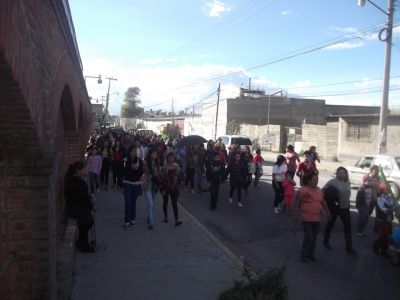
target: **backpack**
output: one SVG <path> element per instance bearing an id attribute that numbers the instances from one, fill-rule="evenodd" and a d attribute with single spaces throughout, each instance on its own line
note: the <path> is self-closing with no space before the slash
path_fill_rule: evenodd
<path id="1" fill-rule="evenodd" d="M 330 211 L 333 212 L 339 212 L 340 208 L 340 194 L 337 188 L 331 185 L 328 186 L 328 187 L 324 189 L 324 198 Z"/>

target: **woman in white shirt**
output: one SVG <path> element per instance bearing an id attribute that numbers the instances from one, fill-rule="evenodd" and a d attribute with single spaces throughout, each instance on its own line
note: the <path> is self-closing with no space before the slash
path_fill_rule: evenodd
<path id="1" fill-rule="evenodd" d="M 287 172 L 287 166 L 285 162 L 285 157 L 282 155 L 278 155 L 277 159 L 273 167 L 272 174 L 272 183 L 275 194 L 274 203 L 274 211 L 275 213 L 279 213 L 279 206 L 283 200 L 284 196 L 284 192 L 282 183 L 285 177 L 285 173 Z"/>

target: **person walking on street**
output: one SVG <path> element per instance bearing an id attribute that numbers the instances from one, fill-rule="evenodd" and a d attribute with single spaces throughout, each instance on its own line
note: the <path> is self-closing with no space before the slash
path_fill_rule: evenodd
<path id="1" fill-rule="evenodd" d="M 320 163 L 320 159 L 319 155 L 316 151 L 316 147 L 314 146 L 310 146 L 309 150 L 308 150 L 310 154 L 310 159 L 315 165 L 317 161 L 319 163 Z"/>
<path id="2" fill-rule="evenodd" d="M 340 209 L 331 211 L 332 217 L 330 221 L 326 225 L 324 232 L 324 239 L 323 244 L 325 248 L 331 250 L 332 248 L 330 241 L 330 235 L 336 221 L 337 216 L 339 216 L 343 224 L 346 248 L 346 252 L 349 254 L 355 254 L 358 252 L 354 250 L 352 243 L 351 225 L 350 204 L 350 197 L 351 193 L 350 186 L 347 169 L 343 167 L 339 167 L 336 171 L 336 177 L 328 181 L 323 188 L 324 190 L 331 186 L 337 189 L 339 193 L 339 199 Z"/>
<path id="3" fill-rule="evenodd" d="M 361 237 L 365 236 L 365 229 L 367 225 L 369 217 L 372 213 L 377 201 L 377 193 L 380 181 L 379 180 L 379 167 L 375 165 L 370 167 L 370 173 L 364 176 L 362 185 L 359 189 L 357 193 L 356 202 L 356 207 L 358 212 L 357 219 L 357 236 Z"/>
<path id="4" fill-rule="evenodd" d="M 300 186 L 304 185 L 303 184 L 303 177 L 306 175 L 313 173 L 318 173 L 315 163 L 311 160 L 309 151 L 305 151 L 304 154 L 304 161 L 299 164 L 296 174 L 300 179 Z"/>
<path id="5" fill-rule="evenodd" d="M 285 177 L 285 175 L 287 171 L 287 167 L 285 163 L 285 157 L 282 155 L 278 155 L 275 163 L 272 170 L 272 185 L 275 193 L 274 202 L 274 213 L 279 213 L 280 207 L 281 204 L 284 198 L 283 181 Z"/>
<path id="6" fill-rule="evenodd" d="M 203 177 L 205 165 L 205 152 L 204 145 L 202 144 L 195 146 L 195 151 L 197 158 L 196 168 L 197 186 L 199 192 L 202 193 L 203 189 Z"/>
<path id="7" fill-rule="evenodd" d="M 89 231 L 94 224 L 94 220 L 91 212 L 93 209 L 93 204 L 88 192 L 88 187 L 83 177 L 86 176 L 83 162 L 77 161 L 69 166 L 65 176 L 65 185 L 64 190 L 66 209 L 67 214 L 72 218 L 77 220 L 79 232 L 78 241 L 77 239 L 76 245 L 79 250 L 83 252 L 93 252 L 96 250 L 91 246 L 89 245 L 88 236 Z"/>
<path id="8" fill-rule="evenodd" d="M 125 220 L 124 229 L 130 229 L 130 227 L 135 227 L 136 223 L 136 202 L 137 198 L 141 191 L 141 181 L 143 173 L 143 164 L 142 160 L 137 157 L 137 148 L 132 147 L 129 152 L 125 166 L 123 172 L 123 188 L 125 203 Z"/>
<path id="9" fill-rule="evenodd" d="M 182 220 L 179 220 L 178 208 L 177 203 L 179 195 L 180 179 L 180 174 L 181 170 L 177 163 L 174 162 L 174 156 L 173 152 L 167 153 L 166 163 L 162 169 L 162 184 L 163 202 L 164 222 L 168 224 L 168 201 L 170 197 L 172 205 L 175 221 L 175 226 L 178 226 L 182 224 Z"/>
<path id="10" fill-rule="evenodd" d="M 119 190 L 122 188 L 122 181 L 123 161 L 124 156 L 125 158 L 125 153 L 123 149 L 120 144 L 120 140 L 115 140 L 113 150 L 113 154 L 112 165 L 111 170 L 112 168 L 112 175 L 113 183 L 112 188 L 117 188 L 115 189 Z"/>
<path id="11" fill-rule="evenodd" d="M 253 159 L 253 160 L 255 167 L 255 175 L 254 186 L 257 188 L 259 188 L 259 181 L 261 177 L 263 174 L 263 164 L 264 160 L 262 156 L 261 155 L 261 150 L 259 149 L 256 150 L 256 154 Z"/>
<path id="12" fill-rule="evenodd" d="M 290 213 L 292 206 L 293 199 L 296 193 L 295 189 L 296 183 L 292 177 L 290 176 L 292 175 L 288 170 L 283 181 L 284 197 L 284 204 L 283 209 L 286 209 L 287 212 Z"/>
<path id="13" fill-rule="evenodd" d="M 389 246 L 389 237 L 392 233 L 392 226 L 394 207 L 394 201 L 387 191 L 387 187 L 384 183 L 379 186 L 379 195 L 377 200 L 376 209 L 376 231 L 380 236 L 375 240 L 373 244 L 373 248 L 375 253 L 384 257 L 389 258 L 388 250 Z"/>
<path id="14" fill-rule="evenodd" d="M 148 229 L 153 229 L 154 225 L 154 202 L 156 198 L 157 193 L 160 192 L 160 174 L 161 174 L 157 150 L 153 148 L 148 151 L 147 156 L 144 165 L 144 177 L 145 179 L 143 183 L 144 191 L 146 199 L 147 205 L 147 217 Z"/>
<path id="15" fill-rule="evenodd" d="M 100 148 L 100 154 L 102 158 L 102 166 L 101 170 L 100 177 L 102 187 L 106 192 L 108 188 L 108 186 L 109 176 L 111 164 L 111 159 L 112 161 L 113 154 L 111 146 L 108 140 L 104 140 L 103 144 Z"/>
<path id="16" fill-rule="evenodd" d="M 237 191 L 238 205 L 239 207 L 243 207 L 243 205 L 241 201 L 242 191 L 243 184 L 247 175 L 247 169 L 243 163 L 241 159 L 241 155 L 240 153 L 236 153 L 233 161 L 231 160 L 228 165 L 227 172 L 230 176 L 230 182 L 229 203 L 232 204 L 233 202 L 233 198 L 232 200 L 234 190 L 236 189 Z"/>
<path id="17" fill-rule="evenodd" d="M 288 145 L 286 149 L 285 158 L 286 159 L 287 171 L 290 175 L 293 180 L 297 167 L 297 163 L 300 163 L 300 159 L 298 154 L 294 151 L 294 149 L 293 145 Z"/>
<path id="18" fill-rule="evenodd" d="M 89 176 L 90 193 L 93 195 L 95 191 L 100 194 L 100 174 L 102 166 L 102 159 L 100 155 L 99 155 L 95 146 L 90 147 L 90 154 L 88 158 L 87 165 L 87 172 Z"/>
<path id="19" fill-rule="evenodd" d="M 194 178 L 196 170 L 197 161 L 197 157 L 194 152 L 192 147 L 189 147 L 187 153 L 185 163 L 186 178 L 185 181 L 185 191 L 187 188 L 187 186 L 190 181 L 191 193 L 193 194 L 195 193 L 194 188 Z"/>
<path id="20" fill-rule="evenodd" d="M 304 178 L 304 184 L 297 193 L 295 201 L 295 218 L 300 220 L 303 226 L 304 234 L 302 248 L 302 262 L 306 263 L 308 260 L 312 261 L 316 261 L 315 254 L 316 240 L 320 225 L 322 210 L 325 210 L 329 220 L 331 217 L 328 207 L 323 197 L 323 193 L 319 187 L 317 187 L 318 181 L 318 175 L 315 173 L 309 173 Z"/>
<path id="21" fill-rule="evenodd" d="M 210 192 L 211 196 L 210 205 L 210 210 L 215 210 L 217 207 L 217 203 L 218 201 L 220 184 L 222 179 L 222 174 L 223 164 L 220 158 L 219 153 L 216 152 L 210 166 L 211 170 L 211 177 L 210 186 L 211 190 Z"/>
<path id="22" fill-rule="evenodd" d="M 249 187 L 252 181 L 252 176 L 255 170 L 254 169 L 253 155 L 251 154 L 249 146 L 246 145 L 242 153 L 242 159 L 247 171 L 246 174 L 243 187 L 244 190 L 246 195 L 247 195 L 248 191 L 248 187 Z"/>

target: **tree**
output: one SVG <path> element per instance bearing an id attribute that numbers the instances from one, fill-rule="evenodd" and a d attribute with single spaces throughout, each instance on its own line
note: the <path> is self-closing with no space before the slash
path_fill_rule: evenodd
<path id="1" fill-rule="evenodd" d="M 125 97 L 122 105 L 121 106 L 121 117 L 126 118 L 133 118 L 138 116 L 144 112 L 143 108 L 139 106 L 141 104 L 140 93 L 140 88 L 136 87 L 129 87 L 125 93 Z"/>

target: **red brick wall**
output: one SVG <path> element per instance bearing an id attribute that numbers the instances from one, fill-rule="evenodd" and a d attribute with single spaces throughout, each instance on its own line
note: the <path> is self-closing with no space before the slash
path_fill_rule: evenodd
<path id="1" fill-rule="evenodd" d="M 63 205 L 62 193 L 63 187 L 63 177 L 68 163 L 82 158 L 90 128 L 91 116 L 91 108 L 82 74 L 79 56 L 69 27 L 62 0 L 0 0 L 0 212 L 0 299 L 56 299 L 56 252 L 55 225 Z"/>

